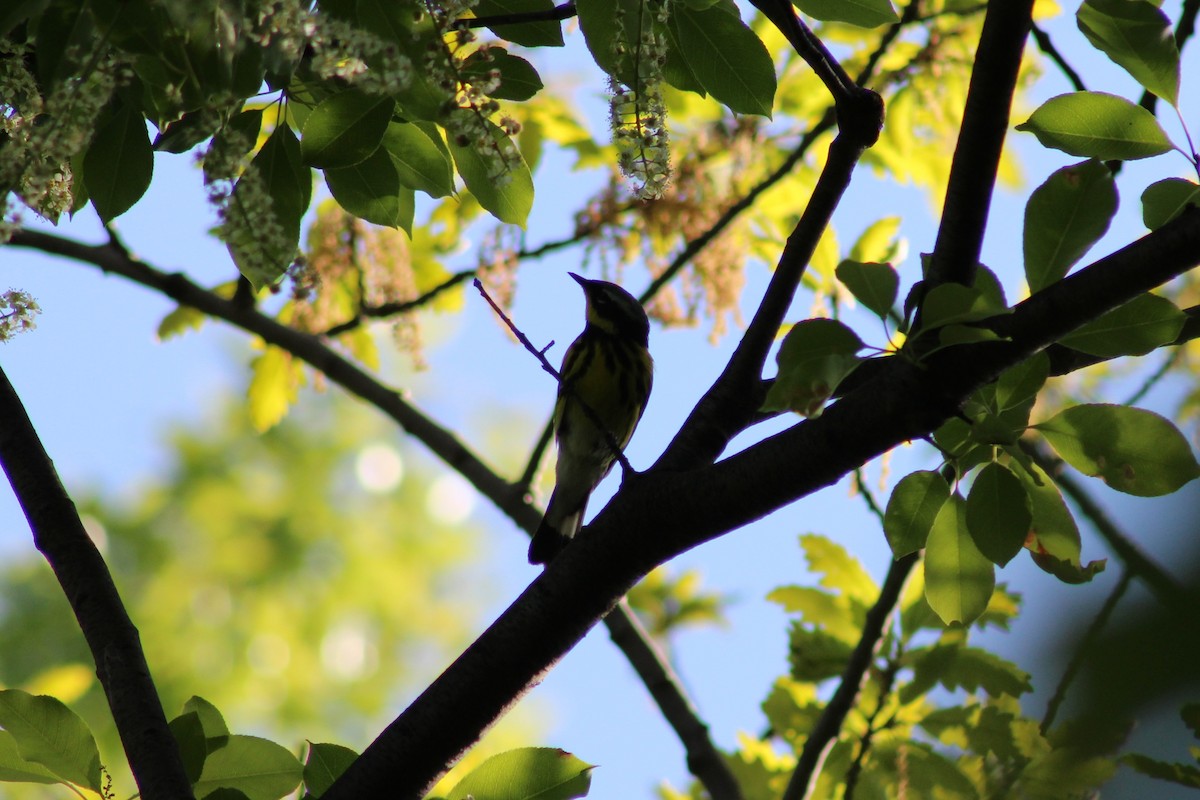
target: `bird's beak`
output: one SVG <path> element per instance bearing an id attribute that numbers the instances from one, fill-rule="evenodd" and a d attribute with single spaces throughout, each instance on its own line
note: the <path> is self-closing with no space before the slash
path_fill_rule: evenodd
<path id="1" fill-rule="evenodd" d="M 568 275 L 573 279 L 584 289 L 586 294 L 588 285 L 590 281 L 573 272 L 569 272 Z"/>

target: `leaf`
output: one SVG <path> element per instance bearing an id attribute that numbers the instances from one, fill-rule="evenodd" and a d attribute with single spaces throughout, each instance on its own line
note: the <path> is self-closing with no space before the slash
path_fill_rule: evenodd
<path id="1" fill-rule="evenodd" d="M 955 323 L 976 321 L 995 315 L 996 311 L 986 297 L 976 289 L 956 283 L 944 283 L 936 286 L 926 294 L 922 307 L 922 324 L 925 330 L 932 329 Z"/>
<path id="2" fill-rule="evenodd" d="M 1015 473 L 1025 486 L 1031 501 L 1032 521 L 1030 534 L 1025 545 L 1036 565 L 1044 571 L 1069 584 L 1086 583 L 1105 568 L 1105 560 L 1089 562 L 1085 567 L 1081 560 L 1081 542 L 1079 530 L 1055 483 L 1037 464 L 1029 463 L 1026 469 Z"/>
<path id="3" fill-rule="evenodd" d="M 978 549 L 969 532 L 966 519 L 966 503 L 959 495 L 955 494 L 942 506 L 927 537 L 924 569 L 926 598 L 931 608 L 946 625 L 958 623 L 965 626 L 981 615 L 986 608 L 995 585 L 994 566 Z"/>
<path id="4" fill-rule="evenodd" d="M 377 150 L 395 111 L 395 102 L 391 97 L 369 94 L 361 90 L 351 88 L 333 95 L 321 101 L 304 122 L 300 147 L 304 163 L 322 169 L 344 168 L 360 163 Z"/>
<path id="5" fill-rule="evenodd" d="M 120 104 L 116 111 L 97 131 L 84 156 L 83 178 L 90 200 L 103 221 L 107 223 L 124 213 L 142 197 L 150 185 L 153 173 L 153 152 L 143 115 L 131 106 Z"/>
<path id="6" fill-rule="evenodd" d="M 1200 768 L 1186 764 L 1166 762 L 1145 755 L 1134 753 L 1127 753 L 1118 757 L 1121 763 L 1144 775 L 1195 789 L 1200 789 Z"/>
<path id="7" fill-rule="evenodd" d="M 320 797 L 359 755 L 353 750 L 337 744 L 323 743 L 311 743 L 303 769 L 303 779 L 306 792 L 316 797 Z"/>
<path id="8" fill-rule="evenodd" d="M 778 587 L 767 594 L 766 600 L 781 605 L 786 614 L 800 614 L 800 621 L 808 623 L 847 644 L 855 645 L 860 637 L 863 622 L 860 604 L 852 604 L 846 596 L 811 587 L 790 585 Z"/>
<path id="9" fill-rule="evenodd" d="M 435 198 L 451 195 L 454 189 L 454 177 L 453 164 L 449 151 L 434 127 L 425 123 L 412 124 L 393 123 L 388 126 L 380 148 L 386 151 L 402 184 L 416 190 L 422 191 Z"/>
<path id="10" fill-rule="evenodd" d="M 924 548 L 929 533 L 939 512 L 949 498 L 951 490 L 945 479 L 936 471 L 917 471 L 903 477 L 895 486 L 887 505 L 883 521 L 883 528 L 895 559 Z"/>
<path id="11" fill-rule="evenodd" d="M 856 354 L 864 345 L 856 334 L 841 322 L 829 319 L 812 319 L 795 324 L 785 337 L 776 357 L 779 370 L 762 406 L 765 411 L 791 410 L 810 417 L 819 415 L 825 401 L 830 397 L 837 386 L 857 365 L 861 359 Z"/>
<path id="12" fill-rule="evenodd" d="M 818 20 L 844 22 L 863 28 L 872 28 L 894 23 L 899 20 L 899 16 L 889 0 L 796 0 L 796 4 L 802 11 Z"/>
<path id="13" fill-rule="evenodd" d="M 789 636 L 789 655 L 790 677 L 797 681 L 815 683 L 840 675 L 846 667 L 847 662 L 855 646 L 821 628 L 813 628 L 797 622 L 791 626 Z"/>
<path id="14" fill-rule="evenodd" d="M 447 795 L 445 800 L 467 800 L 471 798 L 544 798 L 548 800 L 563 800 L 585 796 L 590 788 L 591 770 L 595 767 L 560 749 L 539 747 L 526 747 L 502 752 L 487 759 L 461 779 Z"/>
<path id="15" fill-rule="evenodd" d="M 278 744 L 259 737 L 243 735 L 230 735 L 225 745 L 208 754 L 200 780 L 193 787 L 197 798 L 203 797 L 219 789 L 232 789 L 242 793 L 252 800 L 277 800 L 295 789 L 300 783 L 302 776 L 302 766 L 293 754 Z"/>
<path id="16" fill-rule="evenodd" d="M 810 570 L 822 576 L 818 584 L 824 587 L 841 593 L 867 607 L 877 601 L 878 587 L 859 561 L 840 545 L 820 535 L 807 534 L 800 537 L 801 546 L 804 551 Z"/>
<path id="17" fill-rule="evenodd" d="M 491 153 L 482 157 L 475 142 L 463 146 L 452 140 L 449 144 L 450 151 L 468 189 L 479 202 L 481 206 L 502 222 L 524 226 L 533 203 L 534 189 L 531 175 L 528 166 L 513 146 L 506 173 L 498 176 L 493 174 L 491 168 L 498 157 Z M 512 145 L 508 137 L 498 126 L 488 122 L 488 137 L 502 152 Z"/>
<path id="18" fill-rule="evenodd" d="M 546 46 L 559 47 L 564 45 L 561 22 L 552 20 L 495 26 L 488 27 L 497 36 L 508 41 L 528 47 Z M 473 8 L 476 17 L 486 17 L 513 14 L 527 14 L 550 11 L 555 7 L 554 0 L 479 0 Z"/>
<path id="19" fill-rule="evenodd" d="M 325 170 L 325 179 L 330 192 L 341 207 L 352 215 L 381 226 L 403 229 L 411 235 L 415 206 L 414 190 L 402 183 L 397 169 L 388 151 L 381 146 L 364 161 L 349 167 Z"/>
<path id="20" fill-rule="evenodd" d="M 684 60 L 706 91 L 734 112 L 771 117 L 776 87 L 774 64 L 763 43 L 738 16 L 719 6 L 700 10 L 681 3 L 672 5 L 670 21 L 678 38 Z"/>
<path id="21" fill-rule="evenodd" d="M 527 60 L 511 54 L 502 48 L 493 46 L 479 49 L 464 60 L 460 72 L 461 77 L 472 83 L 490 81 L 494 73 L 499 82 L 498 87 L 487 93 L 491 97 L 504 100 L 521 101 L 528 100 L 544 87 L 542 80 L 533 66 Z"/>
<path id="22" fill-rule="evenodd" d="M 1170 421 L 1153 412 L 1124 406 L 1095 404 L 1074 406 L 1035 426 L 1064 460 L 1083 473 L 1104 480 L 1111 488 L 1133 495 L 1150 497 L 1168 494 L 1200 475 L 1200 467 L 1186 439 Z"/>
<path id="23" fill-rule="evenodd" d="M 189 711 L 170 721 L 169 728 L 177 744 L 189 782 L 194 783 L 199 779 L 209 749 L 208 744 L 199 714 L 195 711 Z"/>
<path id="24" fill-rule="evenodd" d="M 1054 97 L 1037 109 L 1027 121 L 1016 126 L 1017 130 L 1033 133 L 1043 145 L 1076 156 L 1108 160 L 1134 160 L 1162 154 L 1172 149 L 1172 144 L 1154 116 L 1145 109 L 1121 97 L 1101 92 L 1076 92 Z"/>
<path id="25" fill-rule="evenodd" d="M 1002 411 L 1020 406 L 1036 396 L 1048 378 L 1050 366 L 1049 358 L 1043 350 L 1010 368 L 1000 375 L 995 386 L 995 400 L 997 408 Z"/>
<path id="26" fill-rule="evenodd" d="M 1174 106 L 1178 105 L 1180 74 L 1180 57 L 1170 20 L 1155 4 L 1144 0 L 1085 0 L 1076 13 L 1077 24 L 1091 44 L 1128 72 L 1146 89 Z"/>
<path id="27" fill-rule="evenodd" d="M 1104 358 L 1128 355 L 1144 355 L 1177 339 L 1188 316 L 1167 299 L 1153 294 L 1144 294 L 1088 323 L 1060 340 L 1061 344 L 1079 351 Z"/>
<path id="28" fill-rule="evenodd" d="M 886 318 L 894 306 L 898 292 L 899 278 L 897 272 L 889 263 L 867 263 L 849 260 L 844 260 L 836 267 L 836 276 L 862 304 L 882 319 Z"/>
<path id="29" fill-rule="evenodd" d="M 161 320 L 156 330 L 156 337 L 161 342 L 182 334 L 190 330 L 198 330 L 207 319 L 207 315 L 191 306 L 180 305 Z"/>
<path id="30" fill-rule="evenodd" d="M 0 726 L 11 735 L 21 759 L 41 765 L 60 779 L 97 792 L 101 789 L 100 758 L 96 742 L 84 721 L 58 699 L 44 695 L 33 695 L 17 689 L 0 690 Z"/>
<path id="31" fill-rule="evenodd" d="M 1143 220 L 1148 229 L 1156 230 L 1179 215 L 1188 206 L 1200 207 L 1200 185 L 1181 178 L 1167 178 L 1150 185 L 1142 194 Z"/>
<path id="32" fill-rule="evenodd" d="M 198 696 L 193 696 L 183 705 L 183 714 L 193 712 L 197 714 L 206 738 L 210 742 L 210 746 L 220 746 L 230 734 L 229 730 L 219 710 L 212 703 Z"/>
<path id="33" fill-rule="evenodd" d="M 995 462 L 983 466 L 973 482 L 966 503 L 966 522 L 972 537 L 980 552 L 995 564 L 1003 567 L 1021 550 L 1026 540 L 1032 520 L 1031 502 L 1021 482 L 1005 465 Z"/>
<path id="34" fill-rule="evenodd" d="M 867 227 L 852 246 L 847 258 L 852 261 L 877 263 L 901 261 L 904 257 L 906 248 L 905 242 L 897 237 L 902 219 L 898 216 L 880 218 Z"/>
<path id="35" fill-rule="evenodd" d="M 911 663 L 913 674 L 912 681 L 900 689 L 900 701 L 907 703 L 926 693 L 937 684 L 952 691 L 962 688 L 973 694 L 982 689 L 993 697 L 1009 696 L 1017 697 L 1032 690 L 1030 675 L 1008 661 L 984 649 L 953 644 L 938 644 L 931 647 L 914 649 L 905 659 Z"/>
<path id="36" fill-rule="evenodd" d="M 44 766 L 36 762 L 27 760 L 21 756 L 16 740 L 8 730 L 0 730 L 0 781 L 7 782 L 20 782 L 50 784 L 60 783 L 61 779 Z"/>
<path id="37" fill-rule="evenodd" d="M 1037 292 L 1058 281 L 1106 232 L 1116 211 L 1118 202 L 1116 187 L 1111 172 L 1103 163 L 1094 159 L 1056 170 L 1031 196 L 1025 209 L 1024 236 L 1025 275 L 1031 292 Z"/>
<path id="38" fill-rule="evenodd" d="M 253 373 L 248 391 L 249 411 L 252 423 L 259 432 L 266 431 L 283 419 L 292 403 L 297 399 L 299 387 L 303 384 L 303 374 L 301 364 L 288 352 L 278 347 L 268 346 L 265 352 L 256 358 L 252 365 Z"/>

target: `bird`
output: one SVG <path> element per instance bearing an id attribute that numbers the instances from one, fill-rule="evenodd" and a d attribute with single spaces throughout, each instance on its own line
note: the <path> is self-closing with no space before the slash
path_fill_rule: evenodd
<path id="1" fill-rule="evenodd" d="M 582 287 L 586 302 L 586 323 L 583 331 L 564 354 L 554 416 L 555 437 L 557 445 L 556 482 L 543 519 L 529 546 L 529 563 L 544 564 L 554 557 L 580 529 L 589 496 L 610 470 L 617 457 L 613 444 L 623 450 L 630 440 L 646 406 L 652 387 L 653 363 L 648 348 L 649 321 L 641 304 L 627 290 L 607 281 L 586 279 L 574 273 L 567 273 Z"/>

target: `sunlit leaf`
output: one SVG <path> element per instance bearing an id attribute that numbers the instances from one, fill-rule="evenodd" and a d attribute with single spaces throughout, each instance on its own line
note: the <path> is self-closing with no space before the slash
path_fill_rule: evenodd
<path id="1" fill-rule="evenodd" d="M 252 367 L 253 373 L 248 392 L 249 409 L 252 422 L 255 428 L 260 431 L 268 430 L 280 421 L 297 398 L 299 389 L 303 382 L 302 366 L 291 353 L 270 345 L 265 352 L 254 360 Z"/>
<path id="2" fill-rule="evenodd" d="M 58 699 L 44 695 L 33 695 L 17 689 L 0 690 L 0 725 L 12 738 L 21 759 L 41 765 L 60 779 L 99 792 L 101 787 L 100 758 L 96 742 L 85 722 Z M 20 768 L 20 764 L 11 764 L 11 768 Z"/>
<path id="3" fill-rule="evenodd" d="M 550 800 L 566 800 L 586 795 L 590 787 L 591 770 L 595 767 L 560 749 L 539 747 L 526 747 L 502 752 L 486 760 L 461 779 L 447 795 L 446 800 L 467 800 L 471 798 L 503 797 L 508 798 L 546 798 Z"/>
<path id="4" fill-rule="evenodd" d="M 51 784 L 61 783 L 62 779 L 41 764 L 21 757 L 15 737 L 8 730 L 0 730 L 0 781 Z"/>
<path id="5" fill-rule="evenodd" d="M 1170 19 L 1156 4 L 1143 0 L 1085 0 L 1076 13 L 1077 25 L 1091 43 L 1128 72 L 1146 89 L 1174 106 L 1178 103 L 1180 75 L 1179 53 Z"/>
<path id="6" fill-rule="evenodd" d="M 462 145 L 451 140 L 449 147 L 459 171 L 468 189 L 485 209 L 502 222 L 524 226 L 533 202 L 534 188 L 529 168 L 515 148 L 503 163 L 501 172 L 497 174 L 495 170 L 502 167 L 498 151 L 505 151 L 509 145 L 508 136 L 498 127 L 488 122 L 489 141 Z"/>
<path id="7" fill-rule="evenodd" d="M 670 23 L 679 39 L 684 58 L 693 73 L 707 92 L 735 112 L 771 117 L 776 84 L 774 65 L 762 42 L 737 15 L 718 5 L 700 11 L 680 2 L 672 7 Z"/>
<path id="8" fill-rule="evenodd" d="M 1168 494 L 1200 475 L 1200 467 L 1187 440 L 1170 421 L 1152 411 L 1116 405 L 1091 404 L 1071 407 L 1035 426 L 1064 460 L 1085 474 L 1100 478 L 1116 490 L 1139 496 L 1158 496 Z"/>
<path id="9" fill-rule="evenodd" d="M 208 754 L 200 779 L 193 788 L 198 798 L 222 788 L 240 791 L 251 800 L 277 800 L 295 789 L 302 779 L 302 766 L 293 754 L 278 744 L 263 738 L 243 735 L 231 735 L 225 745 Z"/>
<path id="10" fill-rule="evenodd" d="M 1032 193 L 1025 210 L 1024 235 L 1025 274 L 1031 292 L 1037 292 L 1061 279 L 1107 230 L 1117 208 L 1118 198 L 1111 171 L 1099 161 L 1091 160 L 1059 169 Z"/>
<path id="11" fill-rule="evenodd" d="M 306 119 L 300 144 L 302 157 L 308 165 L 323 169 L 341 168 L 360 163 L 377 150 L 394 112 L 396 102 L 390 97 L 370 94 L 351 88 L 329 97 L 321 102 Z"/>
<path id="12" fill-rule="evenodd" d="M 945 624 L 970 624 L 985 610 L 995 585 L 994 566 L 979 550 L 969 532 L 966 519 L 966 502 L 956 493 L 941 508 L 927 538 L 924 570 L 927 600 L 934 611 Z"/>
<path id="13" fill-rule="evenodd" d="M 1169 139 L 1150 111 L 1121 97 L 1101 92 L 1076 92 L 1055 97 L 1040 106 L 1026 122 L 1016 126 L 1017 130 L 1033 133 L 1043 145 L 1076 156 L 1107 160 L 1131 160 L 1150 157 L 1167 152 L 1173 147 Z"/>
<path id="14" fill-rule="evenodd" d="M 843 260 L 836 269 L 837 277 L 865 307 L 881 318 L 886 318 L 895 304 L 899 283 L 899 276 L 891 265 L 883 263 L 867 263 L 848 260 Z"/>
<path id="15" fill-rule="evenodd" d="M 810 319 L 798 323 L 787 333 L 776 357 L 779 371 L 766 397 L 763 408 L 768 411 L 791 410 L 806 416 L 816 416 L 838 385 L 857 365 L 861 359 L 856 354 L 864 345 L 856 334 L 843 323 L 829 319 Z"/>
<path id="16" fill-rule="evenodd" d="M 862 28 L 872 28 L 897 22 L 900 18 L 889 0 L 797 0 L 796 5 L 805 13 L 819 20 L 845 22 Z"/>

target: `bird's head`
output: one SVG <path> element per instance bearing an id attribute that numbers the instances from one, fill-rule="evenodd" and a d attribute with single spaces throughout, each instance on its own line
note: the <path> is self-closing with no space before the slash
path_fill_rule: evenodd
<path id="1" fill-rule="evenodd" d="M 574 273 L 568 273 L 584 290 L 586 301 L 586 324 L 606 333 L 634 340 L 644 346 L 648 343 L 649 322 L 643 307 L 631 294 L 618 285 L 604 281 L 586 279 Z"/>

